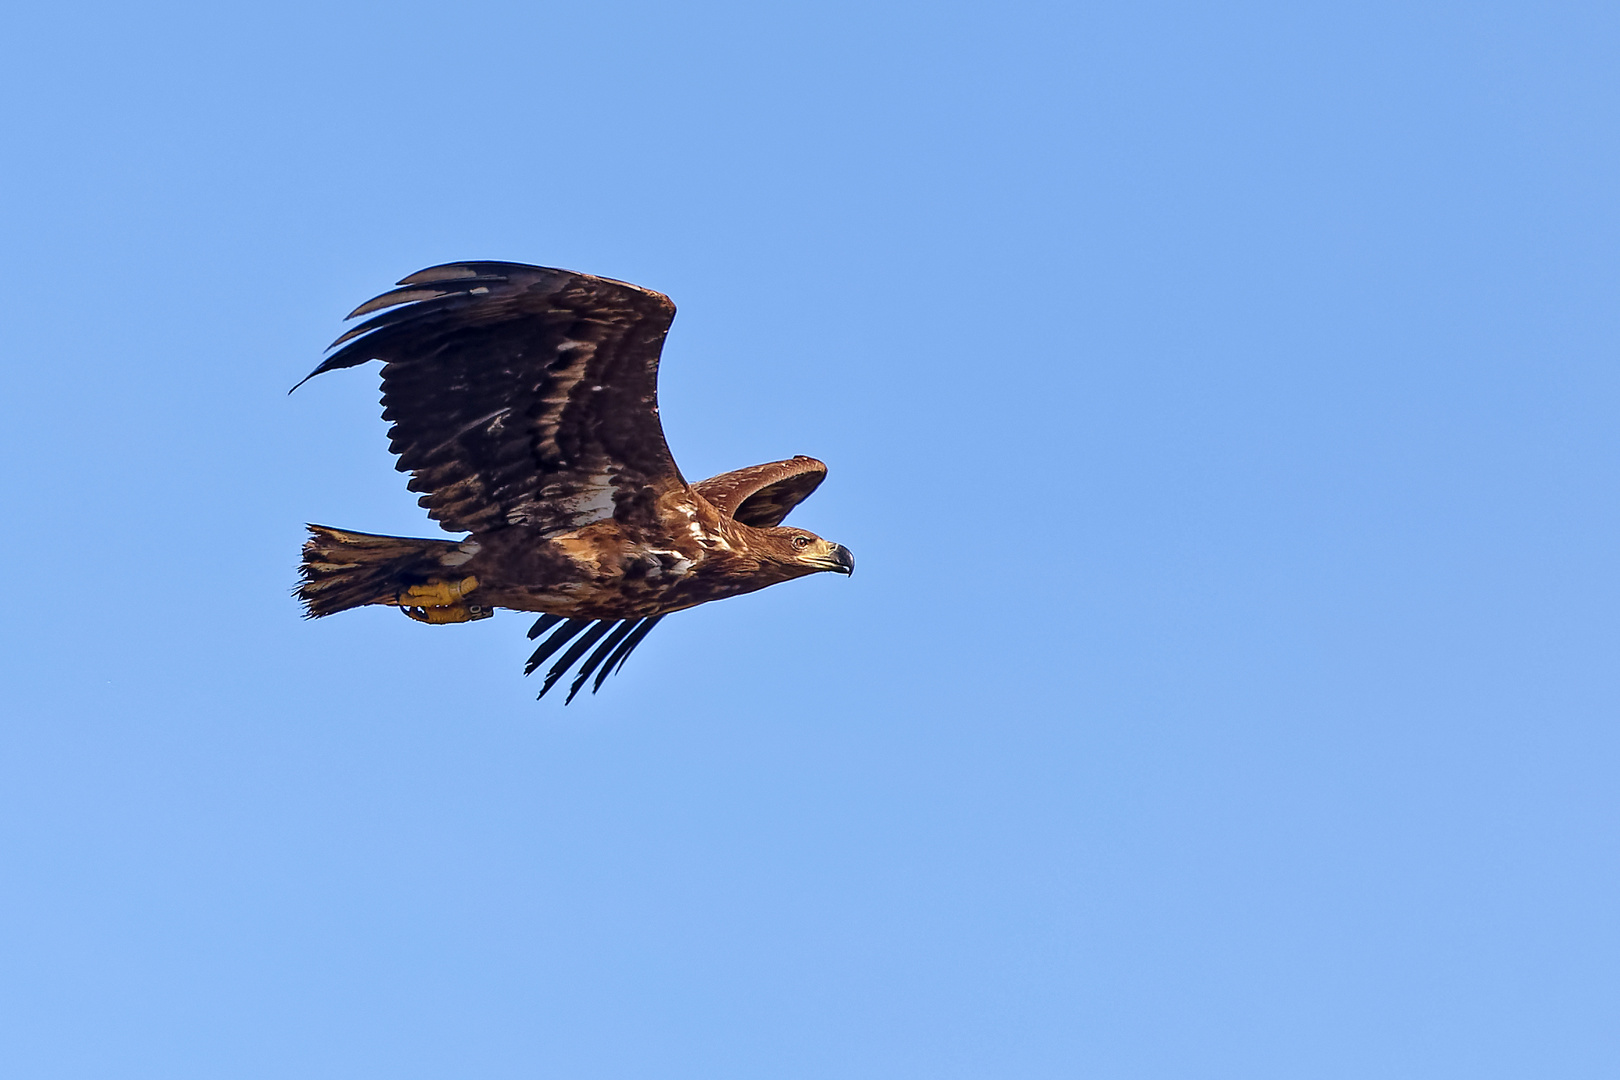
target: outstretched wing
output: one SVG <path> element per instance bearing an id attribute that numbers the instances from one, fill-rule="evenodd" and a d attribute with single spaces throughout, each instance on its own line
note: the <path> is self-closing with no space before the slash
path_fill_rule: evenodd
<path id="1" fill-rule="evenodd" d="M 827 469 L 823 462 L 801 455 L 789 460 L 758 465 L 718 475 L 693 485 L 693 489 L 723 512 L 742 524 L 760 528 L 777 526 L 797 504 L 809 496 L 824 479 Z"/>
<path id="2" fill-rule="evenodd" d="M 311 375 L 382 359 L 384 417 L 399 470 L 411 472 L 410 490 L 425 493 L 419 501 L 447 530 L 477 532 L 514 524 L 554 533 L 613 517 L 627 524 L 654 524 L 660 495 L 685 486 L 666 444 L 657 412 L 656 381 L 660 350 L 676 309 L 666 296 L 622 282 L 556 269 L 498 262 L 470 262 L 429 268 L 401 280 L 400 287 L 360 306 L 348 318 L 384 311 L 338 338 L 333 353 Z"/>

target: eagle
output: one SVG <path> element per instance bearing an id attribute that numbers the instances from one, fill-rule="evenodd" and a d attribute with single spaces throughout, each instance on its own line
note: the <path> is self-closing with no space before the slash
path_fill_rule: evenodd
<path id="1" fill-rule="evenodd" d="M 500 608 L 541 614 L 527 635 L 541 641 L 524 668 L 527 676 L 557 654 L 538 696 L 543 697 L 578 663 L 567 702 L 595 675 L 593 694 L 666 615 L 818 572 L 852 574 L 855 560 L 848 548 L 781 522 L 824 480 L 826 465 L 805 455 L 731 471 L 693 484 L 684 480 L 665 441 L 657 403 L 657 371 L 676 307 L 665 295 L 624 282 L 560 269 L 505 262 L 463 262 L 425 268 L 355 309 L 346 319 L 373 316 L 340 336 L 310 376 L 381 360 L 383 414 L 396 464 L 432 520 L 463 539 L 404 538 L 308 525 L 296 593 L 310 619 L 366 605 L 393 605 L 416 622 L 439 625 L 484 619 Z"/>

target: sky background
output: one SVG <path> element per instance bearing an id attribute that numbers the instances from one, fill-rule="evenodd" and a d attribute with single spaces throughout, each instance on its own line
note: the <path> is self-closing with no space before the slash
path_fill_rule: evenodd
<path id="1" fill-rule="evenodd" d="M 1620 1074 L 1620 594 L 1616 416 L 1620 409 L 1620 9 L 1605 3 L 423 4 L 34 5 L 10 11 L 0 47 L 0 425 L 9 595 L 0 656 L 0 1053 L 7 1075 L 34 1078 L 840 1078 L 1609 1078 Z M 853 579 L 823 575 L 670 618 L 596 697 L 535 702 L 523 615 L 431 628 L 377 607 L 309 624 L 289 595 L 304 523 L 433 536 L 387 453 L 374 366 L 321 377 L 288 398 L 353 306 L 423 265 L 495 258 L 577 268 L 658 288 L 680 304 L 660 383 L 667 438 L 689 479 L 804 452 L 830 463 L 829 481 L 791 518 L 857 553 Z"/>

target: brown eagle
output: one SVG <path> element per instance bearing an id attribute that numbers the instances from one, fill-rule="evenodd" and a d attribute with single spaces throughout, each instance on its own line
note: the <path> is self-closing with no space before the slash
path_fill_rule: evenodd
<path id="1" fill-rule="evenodd" d="M 395 289 L 360 305 L 348 319 L 383 311 L 337 338 L 331 355 L 308 376 L 381 359 L 382 401 L 397 469 L 412 473 L 408 487 L 443 529 L 471 534 L 459 541 L 369 535 L 310 524 L 296 592 L 313 618 L 368 604 L 395 605 L 416 621 L 439 624 L 485 619 L 498 607 L 543 613 L 527 636 L 550 632 L 527 662 L 526 675 L 567 645 L 546 676 L 540 697 L 582 659 L 566 700 L 571 700 L 595 672 L 594 692 L 666 614 L 818 572 L 852 573 L 855 559 L 845 547 L 780 523 L 826 476 L 823 463 L 804 456 L 728 472 L 692 485 L 684 480 L 667 447 L 658 415 L 656 379 L 661 349 L 676 308 L 666 296 L 627 283 L 553 268 L 501 262 L 468 262 L 431 267 L 404 278 Z"/>

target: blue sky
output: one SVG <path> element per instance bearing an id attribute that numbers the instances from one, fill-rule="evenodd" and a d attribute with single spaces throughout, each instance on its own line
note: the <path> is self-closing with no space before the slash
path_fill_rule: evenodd
<path id="1" fill-rule="evenodd" d="M 13 13 L 0 46 L 0 308 L 9 591 L 0 774 L 0 1055 L 18 1077 L 324 1078 L 1613 1077 L 1620 1068 L 1616 452 L 1620 18 L 1610 4 L 430 5 L 426 3 L 258 6 L 56 4 Z M 689 478 L 807 452 L 832 472 L 793 520 L 853 548 L 860 573 L 801 581 L 669 619 L 594 699 L 535 702 L 523 616 L 428 628 L 378 608 L 307 624 L 289 595 L 303 523 L 432 536 L 387 454 L 373 368 L 326 375 L 288 397 L 355 304 L 423 265 L 472 257 L 555 264 L 657 287 L 680 305 L 661 376 L 664 426 Z"/>

